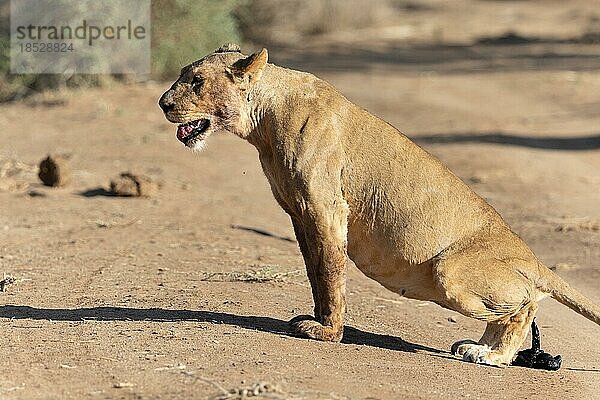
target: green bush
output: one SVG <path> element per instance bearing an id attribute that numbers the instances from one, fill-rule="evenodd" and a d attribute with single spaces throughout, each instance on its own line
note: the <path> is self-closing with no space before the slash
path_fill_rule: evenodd
<path id="1" fill-rule="evenodd" d="M 236 0 L 154 0 L 152 4 L 152 70 L 155 76 L 164 78 L 177 76 L 182 67 L 210 52 L 227 42 L 239 42 L 240 37 L 236 20 L 233 15 L 235 9 L 244 1 Z"/>

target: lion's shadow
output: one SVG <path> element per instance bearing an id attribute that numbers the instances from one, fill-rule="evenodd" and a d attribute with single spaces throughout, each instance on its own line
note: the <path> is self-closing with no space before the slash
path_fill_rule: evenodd
<path id="1" fill-rule="evenodd" d="M 84 320 L 107 321 L 141 321 L 164 322 L 193 321 L 237 326 L 242 328 L 290 336 L 287 321 L 265 316 L 246 316 L 227 313 L 199 310 L 177 310 L 157 308 L 144 309 L 120 307 L 99 307 L 68 309 L 53 309 L 14 305 L 0 306 L 0 318 L 63 321 L 80 321 Z M 447 352 L 417 344 L 408 342 L 398 337 L 368 332 L 346 325 L 342 343 L 347 344 L 363 345 L 404 352 L 410 352 L 423 351 L 436 354 L 447 354 Z"/>

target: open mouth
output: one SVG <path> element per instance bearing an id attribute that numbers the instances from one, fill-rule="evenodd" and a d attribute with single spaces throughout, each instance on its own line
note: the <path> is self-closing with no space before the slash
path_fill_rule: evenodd
<path id="1" fill-rule="evenodd" d="M 179 125 L 177 131 L 177 138 L 183 143 L 187 145 L 189 143 L 194 139 L 199 137 L 201 138 L 206 131 L 210 125 L 210 121 L 207 119 L 200 119 L 192 121 Z"/>

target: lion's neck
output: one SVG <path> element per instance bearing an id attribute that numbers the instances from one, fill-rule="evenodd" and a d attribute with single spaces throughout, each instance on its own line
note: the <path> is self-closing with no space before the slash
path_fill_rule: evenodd
<path id="1" fill-rule="evenodd" d="M 271 145 L 274 132 L 286 118 L 284 114 L 291 112 L 290 107 L 294 104 L 292 99 L 295 95 L 303 76 L 307 74 L 283 68 L 271 64 L 267 64 L 260 79 L 248 93 L 248 109 L 247 134 L 244 138 L 259 149 Z"/>

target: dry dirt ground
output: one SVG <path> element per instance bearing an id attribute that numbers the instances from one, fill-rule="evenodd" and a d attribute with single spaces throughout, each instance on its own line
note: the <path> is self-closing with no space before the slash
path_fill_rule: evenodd
<path id="1" fill-rule="evenodd" d="M 168 83 L 146 85 L 97 89 L 35 98 L 0 107 L 0 271 L 15 278 L 0 293 L 0 399 L 108 399 L 241 398 L 222 392 L 268 382 L 275 388 L 262 391 L 263 398 L 322 399 L 600 399 L 600 328 L 551 299 L 543 302 L 538 316 L 544 350 L 564 356 L 563 369 L 553 373 L 513 367 L 503 369 L 463 363 L 448 354 L 452 342 L 464 338 L 479 338 L 484 324 L 428 303 L 404 299 L 383 289 L 351 266 L 349 271 L 347 328 L 342 344 L 322 343 L 288 336 L 286 320 L 312 310 L 310 291 L 289 220 L 274 202 L 252 146 L 225 133 L 212 137 L 207 150 L 194 156 L 175 140 L 175 128 L 165 121 L 155 102 Z M 426 45 L 384 40 L 375 46 L 343 46 L 335 39 L 311 48 L 271 50 L 274 61 L 310 70 L 336 85 L 349 98 L 395 125 L 439 158 L 497 208 L 547 265 L 600 304 L 600 54 L 597 44 L 568 43 L 558 40 L 518 45 Z M 124 170 L 146 174 L 162 184 L 158 195 L 150 199 L 108 197 L 108 181 Z M 46 188 L 36 182 L 36 164 L 49 152 L 71 154 L 72 182 L 67 188 Z M 562 33 L 577 37 L 572 25 Z"/>

